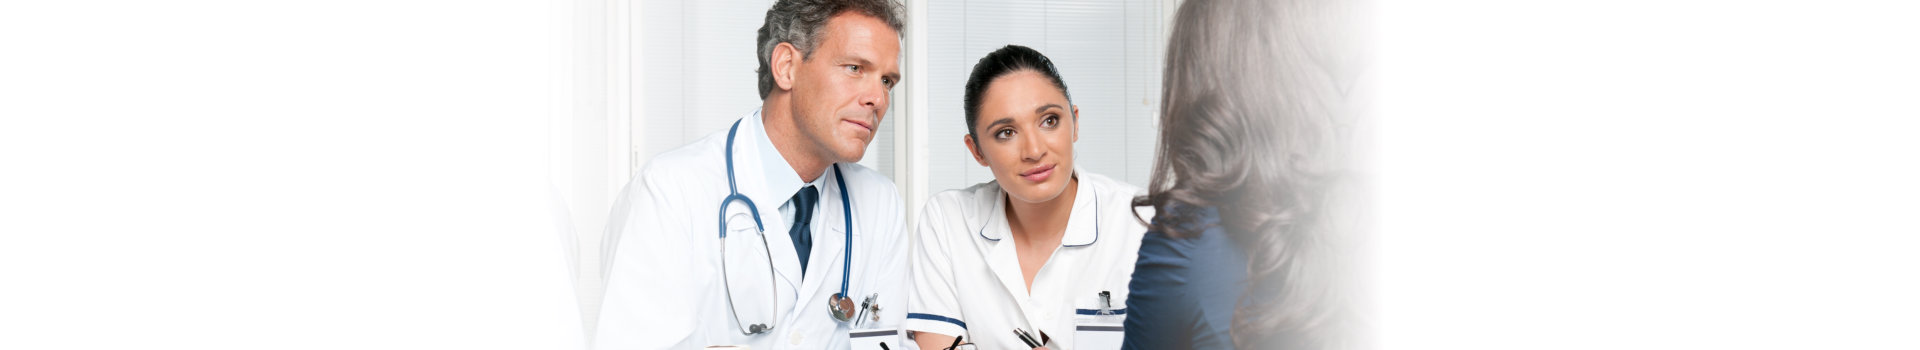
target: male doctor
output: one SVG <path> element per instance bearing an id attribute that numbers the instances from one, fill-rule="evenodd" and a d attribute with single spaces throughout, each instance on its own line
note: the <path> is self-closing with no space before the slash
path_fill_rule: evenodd
<path id="1" fill-rule="evenodd" d="M 898 60 L 903 11 L 890 0 L 779 0 L 769 9 L 758 33 L 759 91 L 763 103 L 728 128 L 653 158 L 617 200 L 608 234 L 614 249 L 594 346 L 598 349 L 679 349 L 721 345 L 744 345 L 756 349 L 844 349 L 883 340 L 898 348 L 896 331 L 906 309 L 908 262 L 903 203 L 893 183 L 876 171 L 857 164 L 887 111 L 890 90 L 900 79 Z"/>

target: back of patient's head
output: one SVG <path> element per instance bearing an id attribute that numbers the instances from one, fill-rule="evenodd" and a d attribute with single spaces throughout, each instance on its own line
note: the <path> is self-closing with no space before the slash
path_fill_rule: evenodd
<path id="1" fill-rule="evenodd" d="M 1135 203 L 1160 208 L 1154 229 L 1177 236 L 1199 235 L 1178 230 L 1199 217 L 1166 210 L 1170 204 L 1217 208 L 1224 229 L 1249 255 L 1248 287 L 1238 305 L 1231 329 L 1238 347 L 1272 347 L 1272 341 L 1305 348 L 1358 348 L 1354 326 L 1351 229 L 1331 218 L 1350 177 L 1349 142 L 1355 115 L 1350 101 L 1361 61 L 1359 37 L 1353 35 L 1358 7 L 1352 2 L 1333 0 L 1188 0 L 1179 8 L 1168 45 L 1163 81 L 1160 142 L 1148 195 Z"/>
<path id="2" fill-rule="evenodd" d="M 975 65 L 965 85 L 964 92 L 964 117 L 969 135 L 976 135 L 976 122 L 984 95 L 994 80 L 1014 73 L 1026 71 L 1036 72 L 1046 76 L 1068 101 L 1071 105 L 1071 97 L 1060 74 L 1050 59 L 1036 50 L 1021 45 L 1008 45 L 982 57 Z"/>

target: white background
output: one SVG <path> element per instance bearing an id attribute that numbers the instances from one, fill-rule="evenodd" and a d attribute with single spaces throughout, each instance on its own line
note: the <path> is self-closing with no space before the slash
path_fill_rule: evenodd
<path id="1" fill-rule="evenodd" d="M 576 29 L 595 25 L 574 15 L 584 2 L 346 1 L 307 4 L 235 1 L 0 3 L 0 348 L 565 348 L 578 343 L 569 269 L 566 197 L 553 135 L 574 131 L 580 88 Z M 1554 4 L 1523 1 L 1416 2 L 1382 2 L 1376 12 L 1378 218 L 1378 340 L 1390 348 L 1914 348 L 1920 323 L 1919 247 L 1920 132 L 1920 24 L 1915 7 L 1902 2 L 1836 1 L 1812 4 L 1718 1 L 1641 1 Z"/>
<path id="2" fill-rule="evenodd" d="M 545 169 L 549 82 L 549 5 L 541 2 L 385 1 L 305 2 L 201 1 L 0 2 L 0 172 L 0 349 L 200 348 L 205 349 L 555 349 L 579 343 L 577 319 Z"/>
<path id="3" fill-rule="evenodd" d="M 1920 25 L 1912 2 L 1605 1 L 1601 2 L 1475 1 L 1457 2 L 1395 1 L 1379 8 L 1380 145 L 1381 303 L 1384 313 L 1380 339 L 1391 348 L 1563 349 L 1920 348 L 1920 298 L 1920 170 Z"/>

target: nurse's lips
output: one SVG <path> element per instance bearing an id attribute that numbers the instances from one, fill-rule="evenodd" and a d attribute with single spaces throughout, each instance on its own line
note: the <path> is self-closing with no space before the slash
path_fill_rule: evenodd
<path id="1" fill-rule="evenodd" d="M 1043 182 L 1049 178 L 1055 168 L 1055 165 L 1049 164 L 1030 169 L 1020 174 L 1021 177 L 1033 182 Z"/>

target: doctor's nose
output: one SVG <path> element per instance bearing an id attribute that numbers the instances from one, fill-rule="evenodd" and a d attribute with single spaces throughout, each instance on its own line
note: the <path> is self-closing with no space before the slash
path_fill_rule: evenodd
<path id="1" fill-rule="evenodd" d="M 872 84 L 867 88 L 861 90 L 858 102 L 860 105 L 872 111 L 875 116 L 882 116 L 889 102 L 889 98 L 888 91 L 883 84 Z"/>

